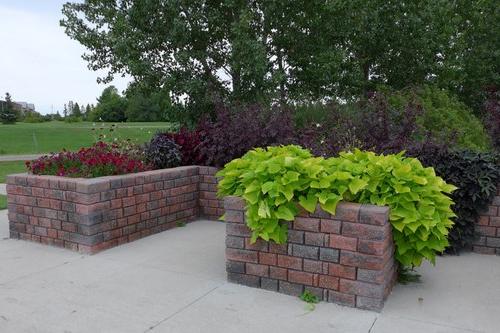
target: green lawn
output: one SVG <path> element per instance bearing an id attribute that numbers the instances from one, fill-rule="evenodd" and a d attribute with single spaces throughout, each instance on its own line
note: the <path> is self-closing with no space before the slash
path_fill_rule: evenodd
<path id="1" fill-rule="evenodd" d="M 0 195 L 0 210 L 8 208 L 7 207 L 7 197 L 4 195 Z"/>
<path id="2" fill-rule="evenodd" d="M 174 128 L 173 123 L 163 122 L 131 123 L 115 123 L 113 128 L 113 123 L 98 123 L 86 122 L 68 123 L 57 121 L 42 123 L 19 123 L 12 125 L 4 125 L 0 124 L 0 155 L 44 153 L 59 151 L 64 148 L 68 150 L 76 150 L 83 146 L 88 146 L 95 142 L 100 134 L 106 135 L 106 141 L 111 138 L 130 139 L 141 143 L 150 139 L 153 134 L 159 130 L 165 130 Z M 113 132 L 109 129 L 114 128 Z"/>
<path id="3" fill-rule="evenodd" d="M 17 161 L 13 162 L 0 162 L 0 183 L 5 183 L 6 181 L 6 176 L 9 174 L 25 172 L 26 170 L 24 161 Z"/>

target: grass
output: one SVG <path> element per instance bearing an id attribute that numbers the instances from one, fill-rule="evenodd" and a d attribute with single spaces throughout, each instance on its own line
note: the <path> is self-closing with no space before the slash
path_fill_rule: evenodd
<path id="1" fill-rule="evenodd" d="M 164 130 L 173 129 L 175 125 L 171 123 L 165 122 L 129 123 L 101 123 L 83 122 L 69 123 L 58 121 L 53 121 L 42 123 L 17 123 L 13 125 L 4 125 L 0 124 L 0 155 L 46 153 L 58 151 L 63 149 L 72 150 L 76 150 L 84 146 L 89 146 L 97 140 L 100 134 L 106 135 L 106 141 L 113 138 L 128 139 L 141 143 L 149 140 L 153 134 L 159 130 Z"/>
<path id="2" fill-rule="evenodd" d="M 10 174 L 17 173 L 25 172 L 26 171 L 26 167 L 25 166 L 24 161 L 15 161 L 13 162 L 0 162 L 0 183 L 5 183 L 6 181 L 6 176 Z"/>
<path id="3" fill-rule="evenodd" d="M 3 195 L 0 195 L 0 210 L 8 208 L 7 207 L 7 196 Z"/>

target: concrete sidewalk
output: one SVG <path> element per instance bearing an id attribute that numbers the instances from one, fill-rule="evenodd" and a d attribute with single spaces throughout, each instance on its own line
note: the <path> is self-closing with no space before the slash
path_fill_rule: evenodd
<path id="1" fill-rule="evenodd" d="M 13 161 L 22 161 L 33 160 L 38 158 L 41 156 L 46 155 L 44 154 L 25 154 L 21 155 L 0 155 L 0 162 Z"/>
<path id="2" fill-rule="evenodd" d="M 0 332 L 181 332 L 236 333 L 255 332 L 369 332 L 374 333 L 397 332 L 500 332 L 500 257 L 468 254 L 457 257 L 439 258 L 436 268 L 425 264 L 420 270 L 423 283 L 396 287 L 390 297 L 381 314 L 324 303 L 318 304 L 312 313 L 306 310 L 303 302 L 294 297 L 227 283 L 225 277 L 224 249 L 225 227 L 221 222 L 200 221 L 155 235 L 91 256 L 85 256 L 65 250 L 28 242 L 8 239 L 6 211 L 0 211 Z"/>

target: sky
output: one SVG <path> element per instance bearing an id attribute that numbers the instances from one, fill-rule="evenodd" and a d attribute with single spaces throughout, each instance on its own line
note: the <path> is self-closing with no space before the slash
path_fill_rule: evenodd
<path id="1" fill-rule="evenodd" d="M 86 50 L 77 41 L 70 39 L 59 25 L 59 21 L 62 17 L 61 11 L 64 0 L 0 0 L 0 99 L 4 100 L 5 92 L 11 93 L 13 101 L 21 101 L 35 104 L 36 111 L 44 114 L 58 111 L 62 112 L 63 105 L 71 100 L 80 104 L 96 104 L 96 99 L 107 85 L 98 84 L 96 80 L 100 73 L 89 70 L 86 62 L 80 57 Z M 126 87 L 129 79 L 118 77 L 112 83 L 122 92 Z"/>

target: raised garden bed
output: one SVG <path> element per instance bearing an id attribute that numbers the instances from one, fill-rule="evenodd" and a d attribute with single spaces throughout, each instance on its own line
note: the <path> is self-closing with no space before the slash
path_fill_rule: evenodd
<path id="1" fill-rule="evenodd" d="M 383 307 L 384 301 L 392 289 L 396 279 L 396 266 L 393 254 L 394 248 L 389 220 L 389 207 L 349 203 L 339 203 L 335 216 L 318 209 L 312 214 L 302 213 L 290 224 L 287 243 L 280 245 L 260 239 L 252 245 L 250 241 L 251 232 L 244 223 L 245 209 L 244 201 L 237 197 L 225 197 L 226 245 L 227 280 L 236 283 L 297 296 L 307 290 L 315 295 L 321 300 L 359 308 L 380 311 Z"/>
<path id="2" fill-rule="evenodd" d="M 93 253 L 169 229 L 201 217 L 215 219 L 223 214 L 223 201 L 216 199 L 216 188 L 215 167 L 186 166 L 117 176 L 111 176 L 88 179 L 51 176 L 40 176 L 25 174 L 8 175 L 7 184 L 10 237 L 38 242 L 67 248 L 85 253 Z"/>
<path id="3" fill-rule="evenodd" d="M 476 231 L 479 236 L 473 246 L 473 251 L 478 253 L 487 254 L 495 254 L 500 255 L 500 184 L 499 184 L 496 195 L 488 207 L 488 209 L 481 214 L 476 225 Z"/>

